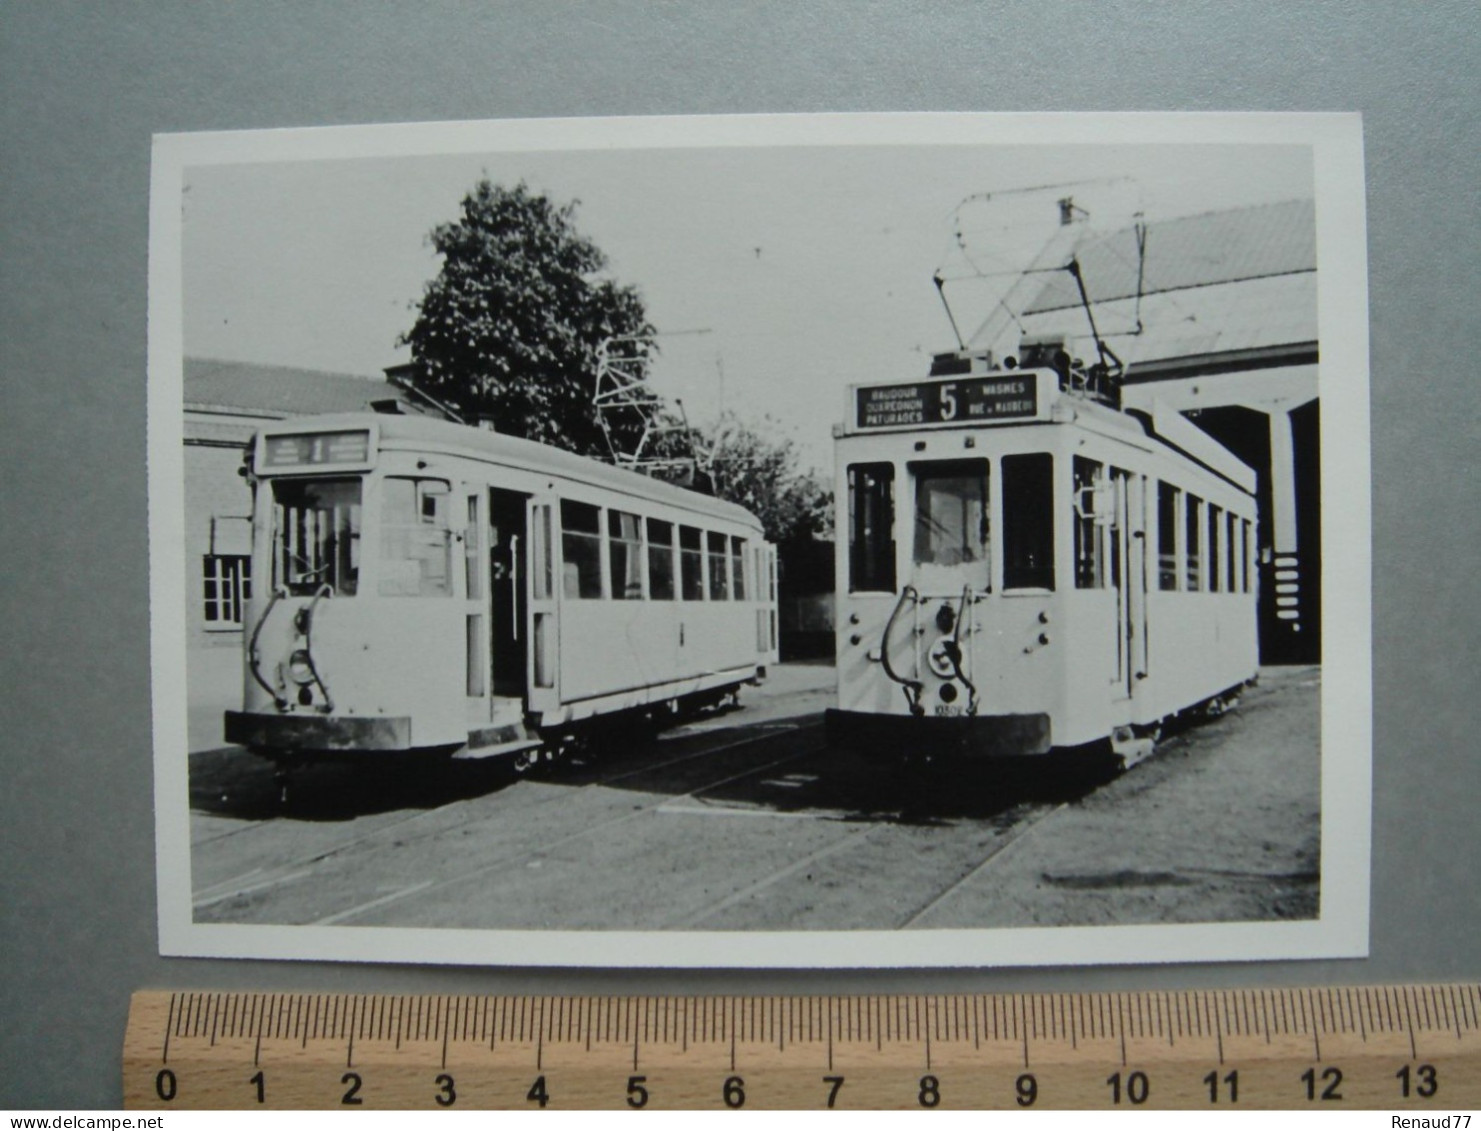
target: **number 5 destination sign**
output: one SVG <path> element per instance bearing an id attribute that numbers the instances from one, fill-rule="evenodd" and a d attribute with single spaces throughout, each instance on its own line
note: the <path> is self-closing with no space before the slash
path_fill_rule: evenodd
<path id="1" fill-rule="evenodd" d="M 1004 374 L 856 388 L 856 427 L 861 430 L 931 426 L 961 426 L 1046 418 L 1054 375 L 1034 370 Z"/>

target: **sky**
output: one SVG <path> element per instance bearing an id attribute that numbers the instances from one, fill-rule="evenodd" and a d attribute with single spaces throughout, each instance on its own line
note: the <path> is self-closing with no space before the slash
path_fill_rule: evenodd
<path id="1" fill-rule="evenodd" d="M 1006 270 L 1031 258 L 1058 229 L 1058 198 L 1069 195 L 1097 229 L 1125 228 L 1138 210 L 1154 225 L 1161 218 L 1313 196 L 1312 147 L 1241 142 L 1194 144 L 867 145 L 614 148 L 317 158 L 186 165 L 182 209 L 183 330 L 185 355 L 374 376 L 410 354 L 394 342 L 414 322 L 416 301 L 440 265 L 426 238 L 435 224 L 456 218 L 462 196 L 482 177 L 580 201 L 575 224 L 607 254 L 611 278 L 638 287 L 660 336 L 661 355 L 650 379 L 659 393 L 681 399 L 692 423 L 709 423 L 723 408 L 798 444 L 804 463 L 824 470 L 831 465 L 831 432 L 851 383 L 919 379 L 934 353 L 955 348 L 956 340 L 932 280 L 938 269 L 953 277 Z M 965 336 L 990 312 L 995 281 L 952 285 L 953 307 Z"/>

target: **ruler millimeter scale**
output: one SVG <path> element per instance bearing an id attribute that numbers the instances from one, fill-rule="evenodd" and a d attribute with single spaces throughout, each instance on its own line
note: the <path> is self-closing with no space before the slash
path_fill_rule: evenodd
<path id="1" fill-rule="evenodd" d="M 898 1109 L 1428 1109 L 1442 1114 L 1481 1107 L 1481 984 L 1434 984 L 1392 987 L 1061 994 L 760 997 L 517 997 L 141 992 L 133 996 L 124 1048 L 124 1101 L 130 1108 L 517 1109 L 713 1108 Z"/>

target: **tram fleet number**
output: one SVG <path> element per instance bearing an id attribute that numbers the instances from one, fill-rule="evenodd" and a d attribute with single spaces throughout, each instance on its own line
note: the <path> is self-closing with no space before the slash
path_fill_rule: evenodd
<path id="1" fill-rule="evenodd" d="M 1295 1080 L 1291 1095 L 1317 1104 L 1343 1101 L 1344 1074 L 1338 1066 L 1310 1066 Z M 1111 1106 L 1146 1104 L 1153 1094 L 1153 1079 L 1146 1071 L 1114 1072 L 1104 1080 L 1106 1102 Z M 1433 1099 L 1440 1093 L 1440 1076 L 1431 1064 L 1403 1065 L 1393 1075 L 1396 1099 Z M 1240 1082 L 1238 1069 L 1217 1069 L 1201 1078 L 1209 1104 L 1237 1104 L 1240 1099 Z M 454 1075 L 443 1072 L 430 1077 L 427 1100 L 438 1107 L 451 1107 L 460 1099 Z M 368 1082 L 364 1073 L 348 1070 L 339 1077 L 341 1106 L 363 1106 Z M 716 1100 L 726 1108 L 741 1109 L 747 1102 L 746 1081 L 741 1075 L 729 1075 L 718 1084 Z M 916 1103 L 922 1108 L 938 1108 L 948 1090 L 938 1075 L 925 1073 L 917 1081 Z M 1040 1083 L 1035 1073 L 1024 1072 L 1015 1079 L 1012 1099 L 1019 1108 L 1033 1107 L 1041 1098 Z M 629 1075 L 623 1100 L 630 1109 L 646 1108 L 653 1096 L 647 1075 Z M 155 1093 L 161 1101 L 172 1102 L 179 1098 L 188 1102 L 174 1069 L 161 1068 L 155 1078 Z M 838 1106 L 848 1080 L 844 1075 L 821 1075 L 818 1099 L 829 1110 Z M 524 1096 L 528 1103 L 543 1109 L 557 1100 L 544 1074 L 536 1076 Z M 268 1103 L 269 1079 L 264 1069 L 244 1079 L 244 1098 L 260 1104 Z M 1462 1131 L 1470 1127 L 1470 1115 L 1457 1115 L 1454 1127 Z"/>

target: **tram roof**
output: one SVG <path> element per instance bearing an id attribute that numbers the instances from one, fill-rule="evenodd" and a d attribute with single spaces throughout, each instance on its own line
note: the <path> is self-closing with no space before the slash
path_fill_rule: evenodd
<path id="1" fill-rule="evenodd" d="M 294 417 L 263 426 L 260 431 L 282 434 L 296 431 L 373 426 L 378 432 L 382 449 L 389 445 L 441 451 L 482 461 L 510 465 L 725 518 L 759 528 L 760 520 L 746 508 L 722 499 L 534 441 L 430 417 L 359 412 Z"/>

